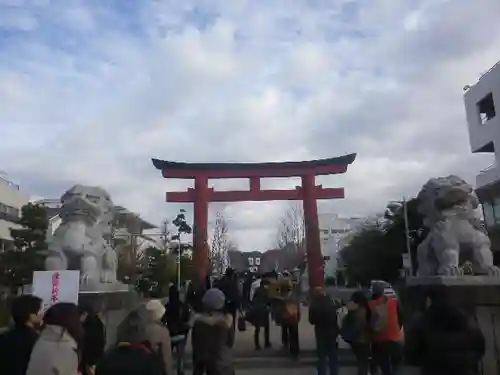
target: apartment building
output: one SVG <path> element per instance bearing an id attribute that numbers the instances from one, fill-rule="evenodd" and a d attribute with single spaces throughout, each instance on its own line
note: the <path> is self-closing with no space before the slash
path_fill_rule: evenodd
<path id="1" fill-rule="evenodd" d="M 489 70 L 479 77 L 476 83 L 464 87 L 464 101 L 470 141 L 470 146 L 473 153 L 486 153 L 491 155 L 491 164 L 480 171 L 476 178 L 476 192 L 483 206 L 483 210 L 486 226 L 490 229 L 500 224 L 500 116 L 498 112 L 500 108 L 500 61 Z"/>
<path id="2" fill-rule="evenodd" d="M 357 218 L 341 217 L 340 215 L 331 213 L 319 214 L 320 237 L 322 249 L 322 252 L 325 258 L 325 276 L 334 277 L 339 267 L 339 260 L 338 253 L 346 243 L 346 240 L 353 231 L 358 225 L 362 224 L 365 220 L 364 218 Z"/>
<path id="3" fill-rule="evenodd" d="M 19 228 L 18 222 L 21 215 L 21 208 L 29 202 L 29 195 L 21 190 L 20 186 L 12 181 L 5 172 L 0 172 L 0 251 L 7 250 L 12 247 L 12 239 L 10 235 L 10 228 Z"/>

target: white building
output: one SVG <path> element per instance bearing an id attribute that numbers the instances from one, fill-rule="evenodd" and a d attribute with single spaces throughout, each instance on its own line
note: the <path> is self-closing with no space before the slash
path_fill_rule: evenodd
<path id="1" fill-rule="evenodd" d="M 19 228 L 18 221 L 21 215 L 21 208 L 29 202 L 29 195 L 21 190 L 19 185 L 12 182 L 4 172 L 0 172 L 0 251 L 6 250 L 12 246 L 12 239 L 10 235 L 10 228 Z"/>
<path id="2" fill-rule="evenodd" d="M 500 224 L 500 115 L 496 112 L 500 111 L 500 61 L 489 70 L 483 74 L 475 84 L 464 87 L 464 100 L 470 140 L 471 149 L 473 153 L 488 153 L 493 156 L 491 165 L 480 172 L 476 178 L 476 192 L 483 205 L 484 214 L 486 225 L 490 227 L 496 224 Z"/>
<path id="3" fill-rule="evenodd" d="M 339 265 L 339 260 L 338 253 L 344 245 L 346 239 L 358 225 L 365 220 L 361 218 L 349 218 L 341 217 L 337 214 L 320 214 L 319 216 L 320 236 L 323 256 L 328 257 L 325 263 L 325 276 L 334 277 Z"/>

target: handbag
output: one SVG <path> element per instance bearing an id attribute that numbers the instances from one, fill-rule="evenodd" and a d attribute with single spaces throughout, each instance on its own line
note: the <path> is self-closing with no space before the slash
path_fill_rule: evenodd
<path id="1" fill-rule="evenodd" d="M 239 332 L 243 332 L 246 331 L 246 321 L 245 317 L 240 315 L 238 318 L 237 327 L 238 325 L 238 330 Z"/>

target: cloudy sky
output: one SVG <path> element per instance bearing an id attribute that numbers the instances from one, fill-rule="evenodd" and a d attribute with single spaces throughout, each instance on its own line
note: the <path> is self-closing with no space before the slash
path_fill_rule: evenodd
<path id="1" fill-rule="evenodd" d="M 35 197 L 57 197 L 73 183 L 102 185 L 112 193 L 114 201 L 157 223 L 174 215 L 183 206 L 165 203 L 165 191 L 188 188 L 189 181 L 165 181 L 151 163 L 151 157 L 183 161 L 279 161 L 323 158 L 358 152 L 358 158 L 345 175 L 317 179 L 325 186 L 346 188 L 346 200 L 320 203 L 320 211 L 360 216 L 381 210 L 388 200 L 415 194 L 428 177 L 456 173 L 473 182 L 477 171 L 490 165 L 494 157 L 470 154 L 461 89 L 500 59 L 500 2 L 496 0 L 177 0 L 0 0 L 0 167 Z M 274 245 L 276 224 L 287 202 L 249 203 L 210 206 L 212 216 L 218 209 L 231 219 L 230 232 L 242 250 L 263 249 Z M 217 189 L 245 188 L 247 181 L 213 181 Z M 299 180 L 264 181 L 263 187 L 293 188 Z"/>

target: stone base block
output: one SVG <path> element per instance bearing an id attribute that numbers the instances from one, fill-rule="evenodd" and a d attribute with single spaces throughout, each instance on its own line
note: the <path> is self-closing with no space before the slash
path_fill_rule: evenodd
<path id="1" fill-rule="evenodd" d="M 139 305 L 140 299 L 138 295 L 135 291 L 131 290 L 114 291 L 108 290 L 98 291 L 94 290 L 89 292 L 83 291 L 79 293 L 79 303 L 89 304 L 98 312 L 106 327 L 107 345 L 114 345 L 116 341 L 116 331 L 118 326 L 128 314 L 128 313 Z"/>

